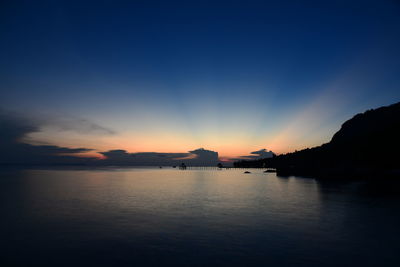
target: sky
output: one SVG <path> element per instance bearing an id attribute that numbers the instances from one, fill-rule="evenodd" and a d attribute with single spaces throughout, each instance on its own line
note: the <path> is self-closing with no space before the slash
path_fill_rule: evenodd
<path id="1" fill-rule="evenodd" d="M 103 157 L 107 151 L 123 150 L 127 153 L 155 152 L 160 153 L 187 153 L 201 147 L 217 152 L 221 159 L 235 158 L 266 149 L 279 154 L 327 143 L 343 122 L 360 112 L 400 101 L 400 2 L 394 1 L 180 1 L 1 1 L 0 8 L 0 111 L 34 122 L 35 126 L 18 135 L 18 142 L 39 146 L 79 149 L 73 152 Z"/>

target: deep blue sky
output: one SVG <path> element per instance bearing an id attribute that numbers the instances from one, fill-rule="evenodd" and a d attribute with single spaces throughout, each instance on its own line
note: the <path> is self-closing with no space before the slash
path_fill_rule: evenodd
<path id="1" fill-rule="evenodd" d="M 123 148 L 132 152 L 143 151 L 157 151 L 180 152 L 203 146 L 231 156 L 264 147 L 282 152 L 327 142 L 343 121 L 364 110 L 400 101 L 400 4 L 396 1 L 183 1 L 2 1 L 0 11 L 0 106 L 4 109 L 43 116 L 80 117 L 111 129 L 117 133 L 111 137 L 87 135 L 59 133 L 56 139 L 52 125 L 44 126 L 41 132 L 31 136 L 31 140 L 74 147 L 86 145 L 99 149 Z"/>

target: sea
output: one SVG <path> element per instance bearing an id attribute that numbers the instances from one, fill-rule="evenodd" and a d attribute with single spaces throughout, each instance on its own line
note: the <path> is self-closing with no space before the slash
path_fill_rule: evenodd
<path id="1" fill-rule="evenodd" d="M 264 173 L 262 169 L 249 169 L 250 173 L 243 169 L 196 168 L 181 170 L 170 167 L 100 168 L 83 168 L 4 168 L 0 170 L 0 266 L 7 266 L 347 266 L 400 266 L 400 183 L 394 180 L 372 179 L 336 179 L 324 180 L 302 177 L 280 177 L 273 173 Z"/>

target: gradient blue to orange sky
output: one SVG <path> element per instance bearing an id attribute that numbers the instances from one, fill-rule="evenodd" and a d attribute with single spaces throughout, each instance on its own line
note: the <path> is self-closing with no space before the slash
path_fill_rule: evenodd
<path id="1" fill-rule="evenodd" d="M 35 144 L 51 144 L 60 146 L 93 148 L 97 151 L 122 149 L 132 152 L 185 152 L 201 147 L 220 152 L 220 157 L 237 157 L 262 148 L 282 153 L 326 143 L 345 120 L 367 109 L 390 104 L 400 100 L 400 5 L 398 1 L 363 1 L 62 1 L 2 1 L 0 11 L 0 108 L 14 111 L 41 122 L 41 130 L 29 134 L 23 141 Z"/>

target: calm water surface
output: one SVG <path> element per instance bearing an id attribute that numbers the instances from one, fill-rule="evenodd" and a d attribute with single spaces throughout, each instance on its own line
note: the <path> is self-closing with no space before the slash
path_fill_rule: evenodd
<path id="1" fill-rule="evenodd" d="M 218 266 L 400 266 L 400 191 L 397 184 L 356 181 L 332 183 L 297 177 L 281 178 L 272 173 L 266 174 L 254 169 L 252 174 L 243 174 L 243 170 L 189 170 L 138 168 L 134 169 L 65 170 L 0 170 L 0 203 L 1 219 L 0 226 L 1 266 Z"/>

